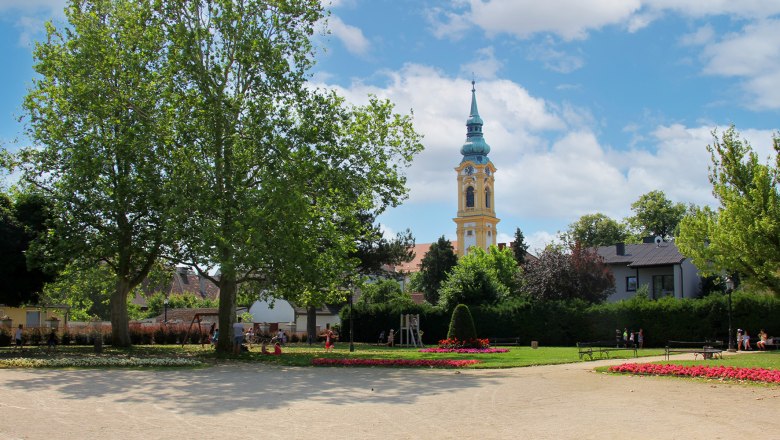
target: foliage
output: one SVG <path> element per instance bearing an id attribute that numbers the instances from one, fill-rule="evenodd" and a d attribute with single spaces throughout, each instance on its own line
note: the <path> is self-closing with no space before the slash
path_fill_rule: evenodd
<path id="1" fill-rule="evenodd" d="M 403 292 L 399 283 L 394 280 L 383 279 L 373 282 L 365 283 L 362 289 L 362 294 L 357 303 L 371 304 L 392 303 L 401 306 L 413 304 L 412 298 L 408 292 Z"/>
<path id="2" fill-rule="evenodd" d="M 385 268 L 394 267 L 402 263 L 412 261 L 415 256 L 412 250 L 416 242 L 409 229 L 401 233 L 397 233 L 394 239 L 385 238 L 380 225 L 374 224 L 376 216 L 370 212 L 361 212 L 358 217 L 364 225 L 365 231 L 357 240 L 356 248 L 352 256 L 359 259 L 358 270 L 362 275 L 381 276 L 387 276 L 391 274 Z"/>
<path id="3" fill-rule="evenodd" d="M 568 299 L 581 299 L 589 302 L 596 303 L 604 301 L 608 295 L 608 289 L 614 286 L 614 277 L 604 263 L 602 258 L 593 250 L 576 244 L 570 252 L 566 252 L 560 247 L 549 246 L 539 255 L 538 259 L 530 262 L 525 267 L 525 285 L 524 289 L 533 299 L 541 301 Z"/>
<path id="4" fill-rule="evenodd" d="M 151 295 L 146 298 L 148 310 L 147 317 L 154 317 L 162 315 L 165 307 L 164 302 L 167 296 L 168 302 L 167 309 L 194 308 L 216 308 L 219 300 L 200 297 L 191 293 L 177 293 L 166 295 L 166 292 L 158 292 Z"/>
<path id="5" fill-rule="evenodd" d="M 601 213 L 582 215 L 579 220 L 569 225 L 568 231 L 563 234 L 563 241 L 572 245 L 578 242 L 581 246 L 588 247 L 594 247 L 614 245 L 614 244 L 624 242 L 628 239 L 629 235 L 626 225 L 618 222 Z"/>
<path id="6" fill-rule="evenodd" d="M 28 135 L 42 148 L 28 148 L 21 153 L 22 177 L 53 201 L 54 226 L 46 242 L 47 257 L 68 262 L 73 258 L 90 259 L 90 264 L 103 263 L 114 272 L 116 283 L 110 302 L 115 344 L 129 345 L 127 300 L 129 292 L 146 277 L 167 239 L 168 210 L 171 193 L 167 182 L 171 124 L 167 89 L 170 79 L 163 68 L 165 45 L 163 27 L 149 0 L 92 0 L 70 2 L 65 11 L 69 25 L 59 30 L 47 23 L 47 41 L 36 46 L 34 68 L 38 74 L 24 104 L 29 120 Z"/>
<path id="7" fill-rule="evenodd" d="M 420 282 L 424 296 L 427 302 L 431 304 L 439 304 L 439 290 L 441 285 L 448 276 L 451 269 L 457 264 L 458 260 L 450 241 L 442 235 L 436 242 L 432 244 L 422 260 L 420 271 L 421 275 Z"/>
<path id="8" fill-rule="evenodd" d="M 0 304 L 15 306 L 23 304 L 37 304 L 44 284 L 54 278 L 45 272 L 30 250 L 31 245 L 38 236 L 45 233 L 47 221 L 50 215 L 50 203 L 40 193 L 24 192 L 15 192 L 9 195 L 5 193 L 0 194 L 0 276 L 4 281 L 3 289 L 0 290 Z"/>
<path id="9" fill-rule="evenodd" d="M 456 266 L 452 268 L 446 280 L 442 283 L 439 293 L 439 305 L 448 311 L 460 303 L 471 305 L 491 304 L 508 297 L 519 289 L 519 277 L 520 271 L 510 249 L 499 250 L 496 246 L 491 246 L 490 251 L 486 252 L 479 248 L 474 248 L 466 255 L 459 259 Z"/>
<path id="10" fill-rule="evenodd" d="M 679 235 L 676 242 L 682 254 L 690 257 L 699 270 L 706 275 L 718 275 L 722 273 L 740 273 L 746 281 L 780 295 L 780 186 L 780 134 L 774 137 L 775 162 L 761 163 L 758 156 L 747 142 L 739 139 L 739 134 L 732 125 L 718 140 L 717 133 L 713 132 L 714 142 L 706 148 L 710 153 L 712 162 L 709 179 L 719 206 L 715 211 L 708 207 L 697 208 L 681 222 Z"/>
<path id="11" fill-rule="evenodd" d="M 514 239 L 510 246 L 514 257 L 518 265 L 525 265 L 527 252 L 529 245 L 525 241 L 524 235 L 520 228 L 518 227 L 515 232 Z"/>
<path id="12" fill-rule="evenodd" d="M 471 313 L 468 306 L 459 303 L 453 310 L 448 332 L 447 339 L 451 340 L 464 341 L 468 344 L 469 343 L 478 344 L 477 339 L 477 333 Z M 460 344 L 457 348 L 465 348 L 468 346 Z M 476 348 L 482 348 L 482 346 L 470 345 Z"/>
<path id="13" fill-rule="evenodd" d="M 630 225 L 640 237 L 653 236 L 660 236 L 666 238 L 675 236 L 679 224 L 686 212 L 686 206 L 681 203 L 674 203 L 668 199 L 663 191 L 655 190 L 643 195 L 630 206 L 635 215 L 627 219 Z"/>

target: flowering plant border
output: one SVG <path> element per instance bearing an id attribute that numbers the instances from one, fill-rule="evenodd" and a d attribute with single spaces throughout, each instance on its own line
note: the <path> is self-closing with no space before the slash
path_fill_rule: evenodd
<path id="1" fill-rule="evenodd" d="M 705 366 L 701 365 L 693 366 L 689 366 L 666 364 L 643 364 L 628 363 L 609 367 L 608 371 L 612 372 L 645 375 L 670 376 L 702 378 L 709 378 L 772 383 L 780 383 L 780 370 L 760 368 L 743 368 L 727 366 Z"/>
<path id="2" fill-rule="evenodd" d="M 0 369 L 5 368 L 146 368 L 169 367 L 199 367 L 205 364 L 199 360 L 182 358 L 147 358 L 125 357 L 85 357 L 81 358 L 57 358 L 51 359 L 17 358 L 4 359 L 0 360 Z"/>
<path id="3" fill-rule="evenodd" d="M 443 348 L 439 347 L 437 348 L 430 348 L 420 349 L 419 352 L 424 353 L 459 353 L 478 354 L 501 353 L 505 353 L 510 350 L 503 348 Z"/>
<path id="4" fill-rule="evenodd" d="M 489 339 L 485 339 L 473 338 L 467 339 L 450 338 L 444 339 L 438 341 L 438 348 L 457 349 L 473 348 L 480 349 L 485 349 L 490 347 Z"/>
<path id="5" fill-rule="evenodd" d="M 333 366 L 356 367 L 420 367 L 443 368 L 459 368 L 473 365 L 481 361 L 471 359 L 465 360 L 428 360 L 398 359 L 366 359 L 344 358 L 314 358 L 311 365 L 318 366 Z"/>

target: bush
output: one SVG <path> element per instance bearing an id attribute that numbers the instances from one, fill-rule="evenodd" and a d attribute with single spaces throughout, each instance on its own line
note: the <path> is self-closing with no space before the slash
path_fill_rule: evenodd
<path id="1" fill-rule="evenodd" d="M 463 341 L 467 341 L 476 340 L 477 336 L 473 318 L 467 305 L 461 304 L 457 305 L 453 311 L 448 332 L 447 339 L 453 339 Z"/>
<path id="2" fill-rule="evenodd" d="M 0 346 L 7 346 L 11 345 L 12 336 L 9 331 L 5 328 L 0 328 Z"/>

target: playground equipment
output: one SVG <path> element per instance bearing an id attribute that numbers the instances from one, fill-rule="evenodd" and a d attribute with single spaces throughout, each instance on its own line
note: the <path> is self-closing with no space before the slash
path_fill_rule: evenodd
<path id="1" fill-rule="evenodd" d="M 407 346 L 421 347 L 423 346 L 421 338 L 419 314 L 400 314 L 400 345 Z"/>

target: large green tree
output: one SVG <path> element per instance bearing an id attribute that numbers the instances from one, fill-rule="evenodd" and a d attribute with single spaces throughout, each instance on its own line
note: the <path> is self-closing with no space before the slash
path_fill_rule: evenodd
<path id="1" fill-rule="evenodd" d="M 458 258 L 454 252 L 451 242 L 442 235 L 436 242 L 432 244 L 421 261 L 420 275 L 417 277 L 417 281 L 422 289 L 426 301 L 434 305 L 439 303 L 439 289 L 442 283 L 447 277 L 450 271 L 458 263 Z"/>
<path id="2" fill-rule="evenodd" d="M 472 248 L 467 255 L 460 258 L 457 263 L 450 271 L 445 281 L 441 283 L 439 305 L 448 310 L 459 304 L 475 305 L 492 304 L 507 298 L 518 291 L 520 270 L 511 250 L 507 249 L 500 250 L 495 246 L 491 246 L 488 252 L 476 247 Z"/>
<path id="3" fill-rule="evenodd" d="M 367 230 L 359 215 L 367 211 L 377 214 L 401 202 L 406 193 L 403 171 L 422 147 L 408 117 L 395 114 L 391 103 L 371 97 L 365 106 L 348 105 L 337 95 L 310 88 L 305 81 L 313 61 L 311 36 L 324 15 L 319 0 L 292 0 L 274 3 L 260 0 L 172 0 L 165 3 L 176 98 L 175 123 L 178 159 L 174 175 L 182 197 L 175 200 L 179 230 L 177 261 L 195 266 L 206 277 L 209 265 L 219 267 L 220 304 L 219 309 L 220 332 L 219 351 L 230 352 L 238 284 L 252 280 L 298 304 L 310 307 L 344 298 L 351 277 L 357 274 L 356 242 Z"/>
<path id="4" fill-rule="evenodd" d="M 528 253 L 528 249 L 529 245 L 525 242 L 525 238 L 523 233 L 519 227 L 515 230 L 514 240 L 510 246 L 517 264 L 522 265 L 526 262 L 526 257 Z"/>
<path id="5" fill-rule="evenodd" d="M 635 215 L 627 219 L 629 223 L 639 237 L 656 236 L 660 236 L 665 238 L 675 236 L 678 224 L 686 213 L 686 206 L 681 203 L 675 203 L 668 199 L 663 191 L 655 190 L 640 196 L 638 200 L 631 204 L 631 208 Z"/>
<path id="6" fill-rule="evenodd" d="M 0 193 L 0 277 L 4 280 L 4 285 L 0 292 L 0 304 L 15 306 L 26 303 L 36 304 L 45 283 L 50 281 L 54 278 L 42 268 L 42 263 L 37 254 L 31 251 L 31 246 L 38 237 L 46 233 L 46 223 L 50 215 L 50 205 L 44 197 L 35 193 L 14 191 L 10 194 Z"/>
<path id="7" fill-rule="evenodd" d="M 166 241 L 168 220 L 167 208 L 170 204 L 166 167 L 170 142 L 171 115 L 167 90 L 172 81 L 165 66 L 165 34 L 152 0 L 72 0 L 65 11 L 68 24 L 59 29 L 47 23 L 47 40 L 37 45 L 34 53 L 36 77 L 24 104 L 28 117 L 29 136 L 41 147 L 26 149 L 22 155 L 24 178 L 53 201 L 54 225 L 48 244 L 49 256 L 67 261 L 76 258 L 88 265 L 104 264 L 114 275 L 115 284 L 110 301 L 113 343 L 119 346 L 129 346 L 127 299 L 129 292 L 146 277 Z"/>
<path id="8" fill-rule="evenodd" d="M 625 225 L 601 213 L 583 215 L 575 222 L 569 225 L 568 231 L 563 234 L 564 241 L 571 244 L 578 243 L 586 247 L 593 247 L 614 245 L 616 243 L 625 242 L 629 235 Z"/>
<path id="9" fill-rule="evenodd" d="M 713 187 L 713 193 L 720 205 L 716 208 L 697 208 L 682 220 L 676 243 L 683 254 L 692 258 L 695 265 L 703 274 L 740 273 L 746 280 L 780 295 L 780 135 L 775 135 L 773 142 L 775 157 L 767 163 L 763 163 L 747 141 L 741 140 L 733 125 L 718 138 L 717 132 L 713 132 L 714 142 L 706 147 L 712 159 L 709 179 Z"/>

